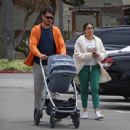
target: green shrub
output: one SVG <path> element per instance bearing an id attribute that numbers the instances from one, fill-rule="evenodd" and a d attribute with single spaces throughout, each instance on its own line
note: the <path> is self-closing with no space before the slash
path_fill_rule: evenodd
<path id="1" fill-rule="evenodd" d="M 0 71 L 15 71 L 28 72 L 32 71 L 32 67 L 26 66 L 23 62 L 23 60 L 19 59 L 14 60 L 10 61 L 9 61 L 6 59 L 1 59 L 0 62 Z"/>

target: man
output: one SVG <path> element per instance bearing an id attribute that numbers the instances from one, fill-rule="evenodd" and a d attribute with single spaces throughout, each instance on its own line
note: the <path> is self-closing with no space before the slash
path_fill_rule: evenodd
<path id="1" fill-rule="evenodd" d="M 40 66 L 39 59 L 41 59 L 45 72 L 46 75 L 47 73 L 47 60 L 48 56 L 50 56 L 54 54 L 66 54 L 66 49 L 64 41 L 60 31 L 59 28 L 51 24 L 55 23 L 54 22 L 54 14 L 52 8 L 46 8 L 43 10 L 42 17 L 42 23 L 33 27 L 31 31 L 31 33 L 29 41 L 29 46 L 30 52 L 25 62 L 24 62 L 26 65 L 33 66 L 34 87 L 34 103 L 35 111 L 40 112 L 41 112 L 42 107 L 41 105 L 43 97 L 42 98 L 43 86 L 43 77 L 42 72 Z"/>

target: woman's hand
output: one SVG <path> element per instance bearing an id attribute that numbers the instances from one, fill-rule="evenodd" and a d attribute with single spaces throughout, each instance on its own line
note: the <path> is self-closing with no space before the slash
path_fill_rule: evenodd
<path id="1" fill-rule="evenodd" d="M 99 56 L 99 54 L 95 52 L 93 52 L 92 55 L 94 58 L 98 58 Z"/>

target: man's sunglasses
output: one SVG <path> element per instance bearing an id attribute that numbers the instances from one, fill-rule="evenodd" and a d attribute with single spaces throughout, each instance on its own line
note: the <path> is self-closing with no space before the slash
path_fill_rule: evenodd
<path id="1" fill-rule="evenodd" d="M 49 16 L 45 16 L 46 19 L 51 19 L 52 21 L 53 17 Z"/>

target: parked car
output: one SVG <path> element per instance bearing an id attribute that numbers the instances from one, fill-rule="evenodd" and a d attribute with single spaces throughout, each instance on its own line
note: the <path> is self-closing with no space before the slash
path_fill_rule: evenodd
<path id="1" fill-rule="evenodd" d="M 110 75 L 112 79 L 110 82 L 100 84 L 100 91 L 99 89 L 100 94 L 109 95 L 118 95 L 122 96 L 126 99 L 128 99 L 130 96 L 130 47 L 129 48 L 127 51 L 120 51 L 121 48 L 125 48 L 126 46 L 130 46 L 130 31 L 130 26 L 118 26 L 114 27 L 104 27 L 96 28 L 94 32 L 94 34 L 102 39 L 104 45 L 106 50 L 112 51 L 112 53 L 110 52 L 107 57 L 103 62 L 104 65 L 107 71 Z M 78 37 L 83 33 L 81 31 L 81 33 L 72 39 L 66 42 L 67 49 L 67 53 L 72 56 L 73 55 L 74 47 L 75 42 Z M 77 80 L 76 80 L 77 88 L 80 93 L 79 81 Z"/>
<path id="2" fill-rule="evenodd" d="M 112 50 L 119 49 L 123 48 L 127 46 L 130 46 L 130 25 L 119 25 L 121 26 L 109 27 L 101 27 L 97 28 L 94 30 L 94 34 L 102 39 L 104 45 L 106 50 Z M 75 42 L 78 37 L 82 34 L 84 33 L 83 32 L 79 33 L 77 33 L 79 34 L 70 40 L 66 41 L 67 51 L 68 54 L 72 56 L 73 55 L 74 47 Z"/>
<path id="3" fill-rule="evenodd" d="M 107 58 L 103 61 L 103 64 L 105 68 L 110 75 L 112 79 L 112 80 L 106 83 L 104 83 L 100 84 L 100 94 L 111 95 L 118 95 L 122 96 L 126 99 L 128 99 L 130 96 L 130 51 L 128 52 L 120 52 L 120 51 L 116 53 L 112 53 L 108 54 Z"/>
<path id="4" fill-rule="evenodd" d="M 130 96 L 130 51 L 128 52 L 123 52 L 117 51 L 119 52 L 109 53 L 106 59 L 102 62 L 103 64 L 103 65 L 109 74 L 111 76 L 112 80 L 106 83 L 101 83 L 100 86 L 99 93 L 102 95 L 115 95 L 122 96 L 126 99 L 128 99 Z M 77 89 L 80 94 L 80 85 L 78 80 L 76 80 Z"/>
<path id="5" fill-rule="evenodd" d="M 119 25 L 121 26 L 109 27 L 104 27 L 96 28 L 94 34 L 102 39 L 104 45 L 107 50 L 119 49 L 123 48 L 127 46 L 130 46 L 130 25 Z"/>

